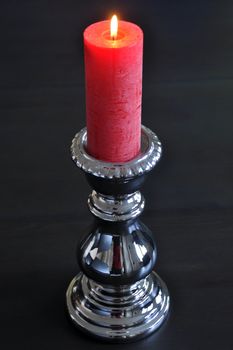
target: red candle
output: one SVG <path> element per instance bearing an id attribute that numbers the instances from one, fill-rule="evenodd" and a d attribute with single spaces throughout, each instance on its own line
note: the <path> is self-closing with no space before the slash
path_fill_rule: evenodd
<path id="1" fill-rule="evenodd" d="M 95 23 L 86 28 L 84 32 L 85 70 L 86 88 L 86 107 L 87 129 L 87 150 L 89 154 L 98 159 L 111 162 L 125 162 L 131 160 L 140 153 L 141 125 L 142 71 L 143 32 L 138 26 L 132 23 L 124 21 L 117 22 L 115 15 L 111 22 L 112 26 L 110 31 L 110 21 L 103 21 Z"/>

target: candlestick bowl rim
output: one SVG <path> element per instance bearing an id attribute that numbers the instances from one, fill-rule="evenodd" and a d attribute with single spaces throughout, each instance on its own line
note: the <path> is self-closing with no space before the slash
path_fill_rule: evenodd
<path id="1" fill-rule="evenodd" d="M 134 178 L 149 172 L 153 169 L 160 159 L 162 151 L 162 147 L 157 135 L 148 128 L 142 125 L 141 128 L 141 151 L 139 155 L 130 161 L 124 162 L 109 162 L 100 160 L 93 157 L 86 151 L 87 139 L 87 131 L 86 127 L 82 129 L 77 133 L 72 141 L 71 149 L 72 159 L 79 168 L 85 172 L 100 178 L 110 179 L 129 178 Z"/>

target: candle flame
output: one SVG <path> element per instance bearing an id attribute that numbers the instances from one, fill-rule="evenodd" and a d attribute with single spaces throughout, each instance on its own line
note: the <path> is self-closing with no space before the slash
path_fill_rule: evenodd
<path id="1" fill-rule="evenodd" d="M 111 39 L 114 40 L 117 38 L 118 30 L 118 19 L 116 15 L 113 15 L 111 20 L 110 27 L 110 31 Z"/>

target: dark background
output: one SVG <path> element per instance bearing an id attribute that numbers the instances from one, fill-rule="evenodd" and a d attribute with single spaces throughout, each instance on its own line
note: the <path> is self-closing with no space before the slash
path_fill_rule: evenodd
<path id="1" fill-rule="evenodd" d="M 82 33 L 85 27 L 92 22 L 108 18 L 116 11 L 122 19 L 135 22 L 143 28 L 145 36 L 143 112 L 143 123 L 158 134 L 164 146 L 163 158 L 143 189 L 147 203 L 143 221 L 153 230 L 159 252 L 157 270 L 167 283 L 172 297 L 172 312 L 167 324 L 151 337 L 135 344 L 120 345 L 126 349 L 216 349 L 227 350 L 233 348 L 232 331 L 233 292 L 232 271 L 232 250 L 233 164 L 232 160 L 233 140 L 233 1 L 199 0 L 195 1 L 179 0 L 132 1 L 88 0 L 15 1 L 3 0 L 0 4 L 0 113 L 1 117 L 0 138 L 1 142 L 0 163 L 1 202 L 0 289 L 0 341 L 2 349 L 22 348 L 27 349 L 108 349 L 110 345 L 102 344 L 80 334 L 66 319 L 65 306 L 65 290 L 78 269 L 75 259 L 75 247 L 85 226 L 91 219 L 86 206 L 87 196 L 90 190 L 83 176 L 70 161 L 69 148 L 73 135 L 85 125 L 85 108 Z M 119 345 L 111 345 L 112 349 L 117 350 Z"/>

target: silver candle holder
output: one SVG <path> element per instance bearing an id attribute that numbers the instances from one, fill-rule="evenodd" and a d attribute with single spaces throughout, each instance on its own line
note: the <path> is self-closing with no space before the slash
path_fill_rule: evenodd
<path id="1" fill-rule="evenodd" d="M 148 173 L 152 170 L 159 160 L 161 155 L 161 144 L 156 135 L 149 129 L 142 125 L 141 144 L 141 154 L 134 159 L 125 163 L 111 163 L 98 160 L 90 156 L 86 150 L 87 135 L 86 128 L 82 129 L 74 138 L 71 146 L 72 158 L 78 167 L 83 170 L 93 190 L 88 199 L 88 206 L 95 219 L 93 224 L 88 233 L 78 248 L 77 255 L 81 271 L 71 282 L 68 288 L 66 296 L 67 306 L 69 315 L 74 324 L 83 331 L 93 336 L 107 340 L 116 342 L 139 339 L 158 329 L 164 321 L 168 313 L 169 307 L 169 294 L 165 284 L 154 270 L 156 258 L 156 247 L 150 231 L 138 218 L 144 209 L 145 199 L 139 191 Z"/>

